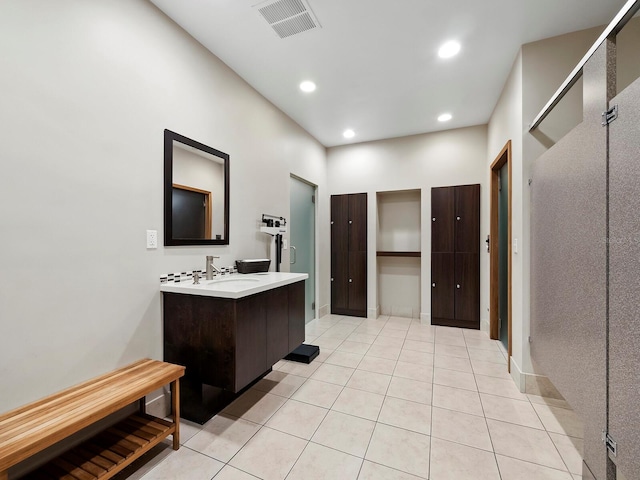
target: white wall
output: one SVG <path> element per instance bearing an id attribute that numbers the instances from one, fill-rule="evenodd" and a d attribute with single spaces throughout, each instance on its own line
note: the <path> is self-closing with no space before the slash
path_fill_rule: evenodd
<path id="1" fill-rule="evenodd" d="M 518 241 L 518 253 L 512 253 L 513 283 L 512 300 L 512 375 L 519 386 L 524 389 L 524 378 L 520 378 L 520 373 L 532 373 L 535 369 L 531 362 L 529 345 L 530 325 L 530 247 L 530 205 L 528 181 L 531 176 L 532 162 L 546 150 L 545 142 L 528 133 L 528 126 L 538 112 L 546 103 L 596 39 L 602 28 L 598 27 L 524 45 L 518 55 L 488 124 L 488 142 L 487 165 L 491 164 L 508 140 L 512 140 L 512 209 L 512 238 Z M 569 107 L 565 113 L 569 114 L 573 111 Z M 488 192 L 484 191 L 488 202 Z"/>
<path id="2" fill-rule="evenodd" d="M 159 274 L 203 267 L 206 254 L 221 255 L 219 266 L 231 265 L 235 258 L 262 257 L 268 252 L 269 237 L 256 231 L 262 212 L 289 216 L 289 175 L 293 173 L 319 186 L 318 224 L 328 224 L 328 197 L 325 149 L 155 8 L 144 0 L 59 0 L 7 0 L 0 3 L 0 56 L 2 60 L 0 124 L 2 171 L 0 178 L 0 372 L 0 412 L 144 357 L 162 358 L 162 325 Z M 157 229 L 162 239 L 163 219 L 163 130 L 167 128 L 230 154 L 230 246 L 215 247 L 173 247 L 145 250 L 145 229 Z M 320 262 L 320 305 L 328 303 L 328 266 Z M 319 228 L 319 258 L 329 258 L 327 229 Z"/>
<path id="3" fill-rule="evenodd" d="M 424 285 L 430 285 L 431 221 L 424 221 L 431 213 L 431 187 L 481 183 L 481 254 L 480 258 L 481 278 L 481 318 L 485 318 L 488 306 L 488 255 L 483 247 L 483 238 L 488 232 L 488 205 L 483 193 L 488 187 L 486 170 L 487 132 L 486 125 L 460 129 L 329 148 L 327 152 L 329 194 L 337 194 L 366 192 L 368 196 L 368 306 L 369 316 L 374 317 L 378 312 L 378 294 L 376 257 L 377 219 L 376 193 L 383 191 L 421 189 L 422 226 L 420 240 L 422 253 L 420 278 L 421 290 L 421 319 L 429 321 L 431 308 L 430 299 L 431 290 Z"/>
<path id="4" fill-rule="evenodd" d="M 490 166 L 508 141 L 512 141 L 512 240 L 518 240 L 519 253 L 512 253 L 512 362 L 516 363 L 517 369 L 512 368 L 512 372 L 522 371 L 523 355 L 523 318 L 528 319 L 528 312 L 524 313 L 523 298 L 523 273 L 522 249 L 528 247 L 523 240 L 523 204 L 522 193 L 523 189 L 522 150 L 522 55 L 518 54 L 490 120 L 488 127 L 488 148 L 485 174 L 488 183 L 490 178 Z M 485 189 L 483 197 L 487 206 L 486 215 L 490 215 L 490 190 Z M 519 378 L 515 380 L 519 385 Z"/>
<path id="5" fill-rule="evenodd" d="M 616 35 L 616 71 L 617 93 L 621 92 L 638 78 L 640 77 L 640 51 L 637 46 L 640 45 L 640 17 L 637 16 L 628 22 L 622 30 Z"/>

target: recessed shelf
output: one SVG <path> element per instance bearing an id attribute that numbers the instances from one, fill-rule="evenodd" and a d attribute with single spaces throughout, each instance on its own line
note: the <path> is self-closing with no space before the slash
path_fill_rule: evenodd
<path id="1" fill-rule="evenodd" d="M 421 189 L 377 192 L 377 233 L 376 237 L 377 297 L 378 306 L 382 315 L 391 315 L 412 318 L 419 318 L 421 310 Z"/>

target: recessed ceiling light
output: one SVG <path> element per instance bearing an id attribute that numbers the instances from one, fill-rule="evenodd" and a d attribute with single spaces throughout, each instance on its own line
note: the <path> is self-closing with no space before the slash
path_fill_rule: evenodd
<path id="1" fill-rule="evenodd" d="M 452 119 L 452 115 L 448 113 L 444 113 L 439 116 L 438 116 L 437 120 L 440 122 L 446 122 Z"/>
<path id="2" fill-rule="evenodd" d="M 307 93 L 312 92 L 316 90 L 316 85 L 314 82 L 310 81 L 303 81 L 299 86 L 302 91 Z"/>
<path id="3" fill-rule="evenodd" d="M 459 43 L 455 41 L 450 41 L 443 44 L 438 51 L 438 55 L 442 58 L 449 58 L 454 56 L 459 53 L 461 47 Z"/>
<path id="4" fill-rule="evenodd" d="M 355 136 L 355 132 L 352 129 L 348 129 L 344 131 L 343 134 L 344 137 L 350 139 L 348 138 L 352 138 Z"/>

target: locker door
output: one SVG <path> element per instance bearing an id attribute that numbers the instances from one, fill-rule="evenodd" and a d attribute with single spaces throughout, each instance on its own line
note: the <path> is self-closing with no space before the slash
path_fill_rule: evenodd
<path id="1" fill-rule="evenodd" d="M 348 304 L 348 208 L 348 198 L 344 195 L 335 195 L 331 197 L 331 308 L 332 314 L 337 309 L 348 309 Z"/>
<path id="2" fill-rule="evenodd" d="M 350 194 L 348 197 L 348 208 L 349 242 L 348 248 L 350 252 L 366 252 L 367 248 L 367 194 Z"/>
<path id="3" fill-rule="evenodd" d="M 342 313 L 337 311 L 337 309 L 349 309 L 349 297 L 348 276 L 349 256 L 348 252 L 332 252 L 331 257 L 331 309 L 332 313 Z"/>
<path id="4" fill-rule="evenodd" d="M 479 238 L 478 234 L 479 230 L 479 185 L 464 185 L 455 187 L 455 252 L 468 252 L 479 253 Z"/>
<path id="5" fill-rule="evenodd" d="M 454 253 L 432 253 L 432 270 L 431 274 L 432 282 L 432 319 L 436 321 L 439 319 L 454 319 Z"/>
<path id="6" fill-rule="evenodd" d="M 431 194 L 432 210 L 431 220 L 432 226 L 432 252 L 454 252 L 454 191 L 453 187 L 440 187 L 438 188 L 432 188 Z"/>
<path id="7" fill-rule="evenodd" d="M 349 252 L 348 257 L 349 272 L 348 273 L 348 308 L 354 311 L 350 314 L 357 315 L 366 316 L 367 302 L 367 264 L 366 251 L 360 251 L 358 252 Z"/>
<path id="8" fill-rule="evenodd" d="M 479 329 L 479 255 L 475 253 L 455 253 L 455 319 L 462 321 L 471 323 L 468 326 Z"/>
<path id="9" fill-rule="evenodd" d="M 347 196 L 341 195 L 331 195 L 331 250 L 337 252 L 343 252 L 348 250 L 348 228 L 349 206 Z"/>
<path id="10" fill-rule="evenodd" d="M 349 208 L 349 249 L 348 260 L 349 264 L 348 281 L 348 290 L 349 310 L 351 315 L 366 316 L 367 306 L 367 194 L 348 194 Z"/>

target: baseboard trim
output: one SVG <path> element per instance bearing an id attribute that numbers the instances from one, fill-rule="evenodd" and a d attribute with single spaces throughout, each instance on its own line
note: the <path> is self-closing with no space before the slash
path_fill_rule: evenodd
<path id="1" fill-rule="evenodd" d="M 490 323 L 488 319 L 481 319 L 480 326 L 480 330 L 488 335 L 489 335 L 490 329 Z"/>
<path id="2" fill-rule="evenodd" d="M 520 392 L 525 393 L 525 384 L 526 386 L 525 380 L 526 374 L 524 374 L 518 365 L 513 356 L 510 359 L 510 374 L 513 380 Z"/>
<path id="3" fill-rule="evenodd" d="M 321 318 L 329 314 L 329 308 L 330 308 L 329 304 L 324 304 L 326 305 L 321 306 L 318 311 L 318 317 L 316 318 Z"/>
<path id="4" fill-rule="evenodd" d="M 565 399 L 558 391 L 551 381 L 547 376 L 531 373 L 523 372 L 512 356 L 510 360 L 511 368 L 511 376 L 519 390 L 523 393 L 563 400 Z"/>
<path id="5" fill-rule="evenodd" d="M 420 318 L 421 324 L 427 325 L 431 325 L 430 314 L 428 313 L 420 313 Z"/>
<path id="6" fill-rule="evenodd" d="M 370 319 L 376 319 L 379 317 L 380 313 L 380 306 L 378 305 L 377 307 L 373 308 L 368 308 L 367 313 L 367 318 Z"/>

